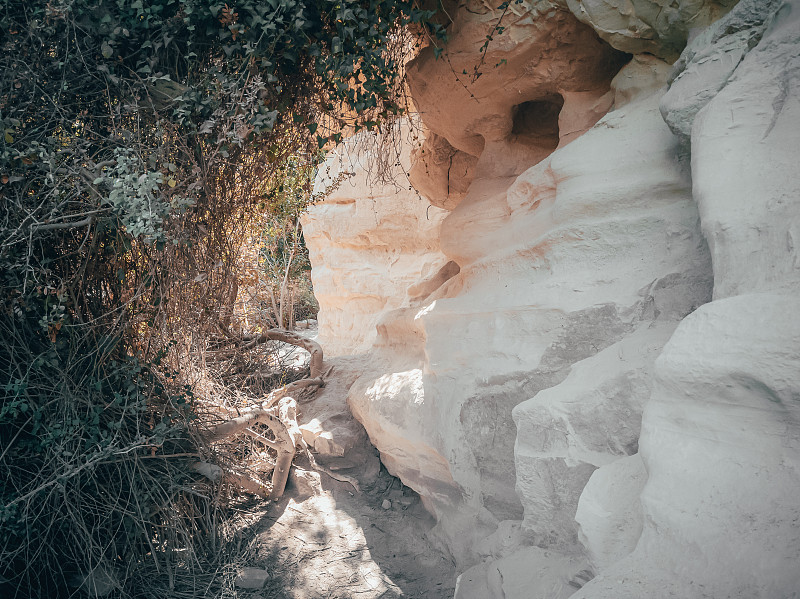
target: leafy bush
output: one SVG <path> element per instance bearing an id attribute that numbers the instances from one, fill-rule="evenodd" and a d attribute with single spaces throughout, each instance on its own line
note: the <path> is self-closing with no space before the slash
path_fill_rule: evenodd
<path id="1" fill-rule="evenodd" d="M 222 534 L 218 490 L 189 471 L 188 460 L 213 457 L 194 434 L 204 416 L 195 395 L 204 391 L 190 375 L 210 342 L 234 328 L 235 310 L 243 245 L 265 211 L 289 200 L 281 188 L 288 168 L 301 175 L 290 187 L 307 184 L 322 146 L 340 139 L 344 129 L 371 128 L 403 110 L 402 64 L 410 24 L 435 38 L 444 32 L 408 0 L 244 0 L 231 6 L 211 0 L 1 0 L 0 7 L 0 299 L 0 468 L 0 573 L 3 596 L 67 596 L 77 585 L 127 596 L 164 596 L 157 584 L 178 589 L 175 573 L 214 555 L 206 541 Z M 297 252 L 302 246 L 297 229 L 285 239 Z M 277 260 L 282 250 L 269 242 L 263 253 Z"/>

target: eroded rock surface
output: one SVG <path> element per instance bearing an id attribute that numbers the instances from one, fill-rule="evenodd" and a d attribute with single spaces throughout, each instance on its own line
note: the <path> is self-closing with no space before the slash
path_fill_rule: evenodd
<path id="1" fill-rule="evenodd" d="M 498 186 L 507 187 L 516 176 L 592 126 L 609 108 L 613 100 L 609 90 L 610 81 L 628 57 L 603 43 L 591 28 L 582 24 L 567 10 L 553 8 L 541 14 L 534 8 L 513 4 L 505 11 L 475 2 L 456 12 L 448 29 L 450 39 L 442 54 L 433 47 L 426 47 L 408 66 L 409 83 L 414 101 L 425 125 L 431 132 L 412 171 L 412 181 L 435 205 L 453 209 L 465 196 L 481 197 Z M 482 52 L 487 35 L 494 37 Z M 494 27 L 502 27 L 502 33 L 497 35 Z"/>
<path id="2" fill-rule="evenodd" d="M 309 239 L 321 304 L 320 337 L 339 353 L 362 353 L 370 360 L 347 397 L 389 470 L 420 494 L 462 571 L 455 597 L 522 599 L 571 596 L 600 599 L 644 597 L 790 597 L 800 583 L 798 505 L 800 373 L 800 269 L 795 246 L 800 230 L 800 181 L 795 164 L 800 153 L 800 7 L 796 1 L 675 2 L 667 6 L 643 0 L 623 3 L 570 1 L 512 5 L 504 18 L 505 31 L 479 50 L 503 11 L 475 1 L 454 11 L 450 44 L 438 59 L 429 47 L 409 65 L 411 88 L 425 135 L 403 147 L 402 169 L 431 205 L 406 189 L 343 187 L 312 213 Z M 692 40 L 674 67 L 661 59 L 675 60 L 690 36 Z M 367 180 L 354 161 L 355 180 Z"/>
<path id="3" fill-rule="evenodd" d="M 316 204 L 303 218 L 303 232 L 314 268 L 312 273 L 315 294 L 320 304 L 319 340 L 328 356 L 357 354 L 369 349 L 376 340 L 376 324 L 383 314 L 407 303 L 407 290 L 435 276 L 448 261 L 439 250 L 438 230 L 445 211 L 432 206 L 409 185 L 406 174 L 410 163 L 410 154 L 421 142 L 418 125 L 403 121 L 379 138 L 366 132 L 349 139 L 331 153 L 321 168 L 315 187 L 315 193 L 329 192 L 323 201 Z"/>
<path id="4" fill-rule="evenodd" d="M 657 361 L 656 384 L 642 423 L 641 450 L 649 474 L 641 499 L 644 515 L 643 533 L 633 554 L 605 570 L 575 597 L 611 599 L 658 596 L 691 597 L 794 597 L 800 575 L 795 567 L 800 550 L 800 506 L 796 500 L 800 491 L 800 443 L 797 432 L 800 421 L 800 322 L 797 297 L 768 294 L 747 294 L 708 303 L 683 321 Z"/>
<path id="5" fill-rule="evenodd" d="M 800 79 L 800 5 L 796 2 L 743 2 L 689 46 L 679 64 L 680 73 L 661 105 L 666 119 L 680 135 L 690 136 L 694 194 L 711 251 L 714 269 L 714 300 L 683 320 L 657 362 L 654 390 L 643 420 L 640 444 L 648 478 L 640 499 L 644 514 L 643 532 L 635 551 L 588 584 L 578 596 L 595 599 L 651 596 L 667 588 L 672 597 L 796 597 L 800 573 L 795 565 L 800 552 L 800 527 L 798 518 L 800 410 L 800 300 L 800 273 L 792 236 L 800 220 L 800 181 L 790 165 L 800 150 L 800 105 L 796 92 Z M 719 76 L 703 77 L 704 69 Z"/>
<path id="6" fill-rule="evenodd" d="M 709 25 L 736 4 L 736 0 L 678 0 L 668 3 L 656 0 L 566 0 L 567 6 L 581 21 L 593 27 L 601 37 L 614 47 L 627 52 L 639 54 L 647 53 L 673 61 L 684 47 L 691 32 Z"/>
<path id="7" fill-rule="evenodd" d="M 443 221 L 439 235 L 441 246 L 453 267 L 436 280 L 442 286 L 382 316 L 373 353 L 377 367 L 354 384 L 348 400 L 355 414 L 364 425 L 390 471 L 419 492 L 439 518 L 442 534 L 463 564 L 474 560 L 483 538 L 505 520 L 522 520 L 527 541 L 572 554 L 580 551 L 574 517 L 581 490 L 596 467 L 636 452 L 642 407 L 649 393 L 649 368 L 678 320 L 711 297 L 710 265 L 691 195 L 687 163 L 681 162 L 679 144 L 658 113 L 657 77 L 648 84 L 624 86 L 628 105 L 602 119 L 597 127 L 566 145 L 517 178 L 501 177 L 482 180 L 480 194 L 471 191 Z M 570 373 L 572 366 L 606 351 L 593 368 L 603 374 L 598 379 Z M 541 432 L 560 428 L 574 438 L 561 444 Z M 608 80 L 603 94 L 613 99 L 616 92 Z M 666 74 L 651 62 L 648 72 Z M 598 432 L 598 418 L 607 424 Z M 630 67 L 641 70 L 644 60 Z"/>

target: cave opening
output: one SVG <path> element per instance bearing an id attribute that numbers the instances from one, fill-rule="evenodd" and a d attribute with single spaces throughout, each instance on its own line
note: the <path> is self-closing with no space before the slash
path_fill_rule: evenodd
<path id="1" fill-rule="evenodd" d="M 559 94 L 553 94 L 543 98 L 527 101 L 517 105 L 513 109 L 513 115 L 512 134 L 518 142 L 546 149 L 554 150 L 559 145 L 559 115 L 564 103 L 563 97 Z"/>

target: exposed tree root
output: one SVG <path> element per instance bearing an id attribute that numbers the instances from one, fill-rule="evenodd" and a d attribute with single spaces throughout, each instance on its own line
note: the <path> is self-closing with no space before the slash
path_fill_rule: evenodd
<path id="1" fill-rule="evenodd" d="M 277 459 L 272 475 L 272 489 L 269 495 L 271 499 L 278 499 L 282 496 L 288 476 L 289 469 L 296 452 L 297 442 L 297 437 L 303 438 L 296 423 L 296 401 L 292 398 L 284 397 L 277 406 L 269 409 L 259 408 L 253 409 L 239 416 L 218 425 L 209 430 L 205 435 L 205 440 L 211 444 L 244 431 L 257 424 L 266 425 L 272 432 L 275 438 L 268 445 L 277 451 Z M 225 475 L 230 474 L 226 471 Z"/>
<path id="2" fill-rule="evenodd" d="M 322 348 L 319 344 L 296 333 L 282 329 L 271 329 L 261 334 L 255 335 L 245 335 L 235 340 L 245 347 L 252 347 L 260 343 L 264 343 L 268 341 L 279 341 L 293 345 L 304 349 L 310 353 L 310 379 L 315 379 L 321 377 L 323 364 L 323 352 Z"/>
<path id="3" fill-rule="evenodd" d="M 243 432 L 278 453 L 272 473 L 272 487 L 268 497 L 276 501 L 283 495 L 291 466 L 298 449 L 304 450 L 312 467 L 337 480 L 350 483 L 356 491 L 360 491 L 357 481 L 350 477 L 336 474 L 317 464 L 302 436 L 297 423 L 297 401 L 291 396 L 300 391 L 324 386 L 324 377 L 331 372 L 323 373 L 323 351 L 320 345 L 295 333 L 281 329 L 272 329 L 264 333 L 228 339 L 245 348 L 253 347 L 257 344 L 275 340 L 300 347 L 310 353 L 310 376 L 288 384 L 271 392 L 260 406 L 239 411 L 238 415 L 206 431 L 204 437 L 207 443 L 214 443 Z M 202 462 L 198 462 L 193 469 L 214 481 L 224 477 L 241 486 L 245 491 L 265 496 L 263 485 L 248 476 Z M 251 428 L 259 424 L 267 426 L 275 438 L 269 439 Z"/>

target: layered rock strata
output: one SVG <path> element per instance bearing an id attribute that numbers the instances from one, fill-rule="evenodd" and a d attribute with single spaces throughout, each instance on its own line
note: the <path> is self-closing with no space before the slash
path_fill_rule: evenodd
<path id="1" fill-rule="evenodd" d="M 321 167 L 315 185 L 315 193 L 324 196 L 302 219 L 303 230 L 313 268 L 314 292 L 320 304 L 319 342 L 325 347 L 326 356 L 357 355 L 371 348 L 377 338 L 376 325 L 382 315 L 404 304 L 420 283 L 435 277 L 448 261 L 439 250 L 439 227 L 446 212 L 430 205 L 408 182 L 411 154 L 423 143 L 419 124 L 405 121 L 391 128 L 379 137 L 365 132 L 348 139 L 331 153 Z"/>
<path id="2" fill-rule="evenodd" d="M 794 2 L 744 0 L 737 6 L 708 2 L 677 2 L 662 8 L 645 1 L 622 4 L 569 1 L 495 9 L 469 2 L 453 14 L 450 46 L 440 55 L 430 47 L 409 65 L 411 89 L 424 126 L 424 137 L 404 146 L 399 166 L 432 207 L 412 190 L 367 186 L 364 152 L 340 149 L 328 162 L 356 172 L 353 188 L 342 185 L 307 219 L 323 343 L 339 354 L 364 354 L 363 374 L 351 387 L 347 400 L 389 469 L 420 494 L 439 522 L 438 532 L 464 570 L 455 595 L 461 599 L 552 597 L 578 597 L 789 597 L 798 584 L 800 468 L 800 344 L 798 235 L 800 186 L 794 163 L 800 153 L 799 6 Z M 675 59 L 689 37 L 693 38 L 673 68 L 663 59 Z M 480 48 L 500 22 L 506 29 Z"/>

